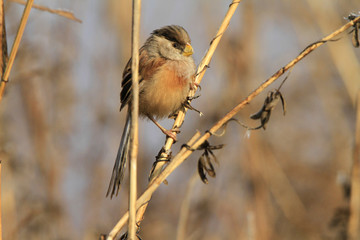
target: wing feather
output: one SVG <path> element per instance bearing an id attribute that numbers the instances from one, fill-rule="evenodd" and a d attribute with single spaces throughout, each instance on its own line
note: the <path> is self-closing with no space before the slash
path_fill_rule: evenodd
<path id="1" fill-rule="evenodd" d="M 143 46 L 140 50 L 139 61 L 139 92 L 141 93 L 143 89 L 143 81 L 149 80 L 156 72 L 165 62 L 165 59 L 159 57 L 157 58 L 148 56 L 147 52 Z M 130 101 L 132 97 L 132 75 L 131 68 L 132 60 L 131 57 L 125 68 L 123 73 L 122 88 L 120 95 L 121 105 L 120 110 L 122 110 Z"/>

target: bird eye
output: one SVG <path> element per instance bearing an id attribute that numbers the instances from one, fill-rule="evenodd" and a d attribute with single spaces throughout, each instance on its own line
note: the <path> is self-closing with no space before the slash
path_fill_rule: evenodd
<path id="1" fill-rule="evenodd" d="M 179 48 L 179 44 L 175 42 L 171 45 L 175 48 Z"/>

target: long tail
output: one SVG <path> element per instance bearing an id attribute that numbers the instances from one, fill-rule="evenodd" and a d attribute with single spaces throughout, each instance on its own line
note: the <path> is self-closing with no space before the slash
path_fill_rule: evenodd
<path id="1" fill-rule="evenodd" d="M 126 121 L 123 132 L 120 144 L 115 162 L 112 173 L 108 189 L 106 196 L 107 198 L 110 194 L 110 198 L 112 198 L 115 194 L 117 197 L 120 187 L 120 185 L 122 181 L 124 176 L 124 172 L 126 165 L 127 160 L 129 156 L 130 138 L 130 133 L 131 115 L 131 111 L 128 111 Z"/>

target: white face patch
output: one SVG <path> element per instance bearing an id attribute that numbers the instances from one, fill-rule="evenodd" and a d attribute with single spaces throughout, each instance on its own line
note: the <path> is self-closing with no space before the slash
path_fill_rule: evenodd
<path id="1" fill-rule="evenodd" d="M 167 59 L 174 60 L 185 60 L 186 57 L 182 55 L 182 51 L 179 49 L 174 47 L 172 42 L 167 39 L 163 37 L 161 37 L 155 36 L 158 44 L 159 48 L 158 48 L 160 56 Z"/>

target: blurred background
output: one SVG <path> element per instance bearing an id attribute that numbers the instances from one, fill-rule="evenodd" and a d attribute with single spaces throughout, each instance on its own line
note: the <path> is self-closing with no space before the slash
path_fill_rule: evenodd
<path id="1" fill-rule="evenodd" d="M 33 9 L 0 108 L 0 158 L 2 162 L 2 218 L 4 239 L 97 239 L 101 233 L 108 233 L 127 209 L 127 186 L 123 185 L 118 197 L 111 200 L 105 196 L 122 131 L 125 112 L 119 112 L 119 96 L 122 71 L 130 56 L 131 1 L 63 0 L 38 0 L 34 2 L 55 9 L 68 9 L 81 19 L 82 24 L 53 14 Z M 181 239 L 177 234 L 193 240 L 247 239 L 251 240 L 282 239 L 314 239 L 345 240 L 348 214 L 348 183 L 351 169 L 355 132 L 355 98 L 360 85 L 360 50 L 352 47 L 350 35 L 343 34 L 341 40 L 325 44 L 296 65 L 281 91 L 287 103 L 287 114 L 283 116 L 280 104 L 274 111 L 266 130 L 252 131 L 249 136 L 246 130 L 235 123 L 229 123 L 225 136 L 210 138 L 211 145 L 226 144 L 223 149 L 214 151 L 220 164 L 215 166 L 217 176 L 204 185 L 197 175 L 197 161 L 201 153 L 197 151 L 168 178 L 169 185 L 162 185 L 153 197 L 141 226 L 140 236 L 144 239 Z M 173 156 L 197 129 L 203 133 L 266 79 L 294 58 L 308 45 L 337 29 L 348 21 L 343 18 L 360 10 L 359 0 L 249 1 L 244 0 L 240 4 L 225 35 L 221 41 L 201 84 L 201 97 L 191 103 L 205 114 L 201 117 L 194 111 L 188 112 L 177 143 L 172 148 Z M 231 1 L 215 0 L 158 1 L 143 1 L 142 10 L 141 43 L 148 37 L 152 30 L 170 24 L 182 25 L 191 35 L 197 65 L 205 53 L 221 22 Z M 146 188 L 148 176 L 155 157 L 163 145 L 165 138 L 155 125 L 145 120 L 140 120 L 139 195 Z M 6 0 L 5 11 L 9 51 L 12 44 L 24 6 Z M 268 91 L 280 86 L 280 78 L 235 117 L 250 126 L 257 126 L 259 122 L 249 119 L 250 115 L 260 109 Z M 172 120 L 163 120 L 162 124 L 168 128 L 172 126 Z M 184 228 L 179 228 L 179 221 L 185 222 Z"/>

